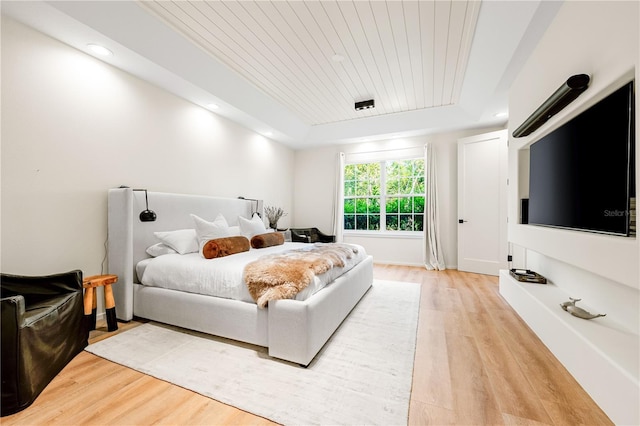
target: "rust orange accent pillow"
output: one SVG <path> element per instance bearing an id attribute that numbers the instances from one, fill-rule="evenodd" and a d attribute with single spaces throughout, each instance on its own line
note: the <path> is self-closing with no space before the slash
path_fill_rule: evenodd
<path id="1" fill-rule="evenodd" d="M 248 251 L 250 250 L 250 244 L 248 239 L 243 236 L 232 236 L 230 237 L 224 237 L 210 240 L 205 243 L 202 250 L 202 254 L 206 259 L 210 259 L 227 256 L 238 253 Z"/>
<path id="2" fill-rule="evenodd" d="M 253 236 L 251 240 L 251 247 L 257 249 L 280 245 L 284 244 L 284 234 L 280 232 L 271 232 Z"/>

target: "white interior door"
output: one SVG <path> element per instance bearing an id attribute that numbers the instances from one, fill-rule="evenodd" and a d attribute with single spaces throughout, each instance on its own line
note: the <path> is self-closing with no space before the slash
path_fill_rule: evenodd
<path id="1" fill-rule="evenodd" d="M 458 269 L 464 271 L 498 275 L 499 269 L 507 268 L 507 206 L 506 202 L 507 186 L 507 131 L 503 130 L 458 140 Z"/>

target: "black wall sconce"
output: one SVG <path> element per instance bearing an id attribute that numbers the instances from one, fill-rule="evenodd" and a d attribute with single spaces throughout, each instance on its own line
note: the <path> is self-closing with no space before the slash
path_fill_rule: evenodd
<path id="1" fill-rule="evenodd" d="M 254 201 L 256 204 L 255 211 L 252 207 L 252 211 L 251 216 L 253 217 L 254 214 L 256 214 L 261 218 L 262 218 L 261 213 L 257 210 L 259 210 L 259 201 L 261 200 L 256 199 L 246 198 L 242 196 L 238 196 L 238 199 L 246 200 L 250 201 Z"/>
<path id="2" fill-rule="evenodd" d="M 590 81 L 589 75 L 583 74 L 578 74 L 572 76 L 559 88 L 539 107 L 511 134 L 516 138 L 526 136 L 532 133 L 579 96 L 583 92 L 588 88 Z"/>
<path id="3" fill-rule="evenodd" d="M 140 221 L 145 222 L 151 222 L 156 220 L 157 216 L 155 212 L 151 210 L 149 210 L 148 203 L 148 199 L 147 190 L 145 189 L 132 189 L 132 191 L 144 191 L 145 195 L 145 199 L 146 209 L 140 213 L 139 217 Z"/>

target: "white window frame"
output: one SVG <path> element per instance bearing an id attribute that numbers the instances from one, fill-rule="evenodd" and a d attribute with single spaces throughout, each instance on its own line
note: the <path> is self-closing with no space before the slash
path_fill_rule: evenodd
<path id="1" fill-rule="evenodd" d="M 378 230 L 372 230 L 344 229 L 344 207 L 341 213 L 341 225 L 344 235 L 382 238 L 386 237 L 414 239 L 419 239 L 423 238 L 426 219 L 423 219 L 423 231 L 386 230 L 386 206 L 387 198 L 397 198 L 392 196 L 388 196 L 386 192 L 386 186 L 387 176 L 386 165 L 388 162 L 424 159 L 424 156 L 412 155 L 400 157 L 391 156 L 391 158 L 380 158 L 362 159 L 359 161 L 345 161 L 345 167 L 352 165 L 360 164 L 381 163 L 380 190 L 380 218 L 381 228 Z M 370 196 L 348 197 L 344 194 L 343 197 L 343 203 L 348 198 L 371 198 Z M 424 194 L 412 194 L 412 196 L 423 196 L 426 203 L 426 186 Z M 426 168 L 426 162 L 424 166 Z M 383 222 L 385 226 L 382 226 Z"/>

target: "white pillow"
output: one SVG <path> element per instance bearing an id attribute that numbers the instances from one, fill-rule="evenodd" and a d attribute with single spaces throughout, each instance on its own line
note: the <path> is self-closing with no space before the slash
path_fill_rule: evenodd
<path id="1" fill-rule="evenodd" d="M 241 236 L 241 233 L 240 228 L 237 224 L 236 226 L 230 226 L 229 229 L 229 236 Z"/>
<path id="2" fill-rule="evenodd" d="M 253 236 L 265 233 L 266 229 L 263 220 L 256 214 L 254 214 L 253 218 L 250 220 L 243 217 L 239 215 L 238 219 L 240 230 L 241 235 L 244 236 L 250 240 Z"/>
<path id="3" fill-rule="evenodd" d="M 151 246 L 146 249 L 146 253 L 153 257 L 156 257 L 168 254 L 177 254 L 177 251 L 176 251 L 167 245 L 163 243 L 158 243 Z"/>
<path id="4" fill-rule="evenodd" d="M 160 241 L 181 254 L 185 254 L 199 251 L 198 250 L 198 243 L 196 237 L 196 233 L 195 229 L 182 229 L 182 230 L 159 232 L 154 232 L 154 234 Z"/>
<path id="5" fill-rule="evenodd" d="M 210 240 L 230 236 L 229 226 L 226 220 L 222 214 L 219 214 L 213 222 L 207 221 L 194 214 L 190 214 L 195 224 L 196 235 L 198 243 L 198 250 L 202 253 L 202 247 Z"/>

